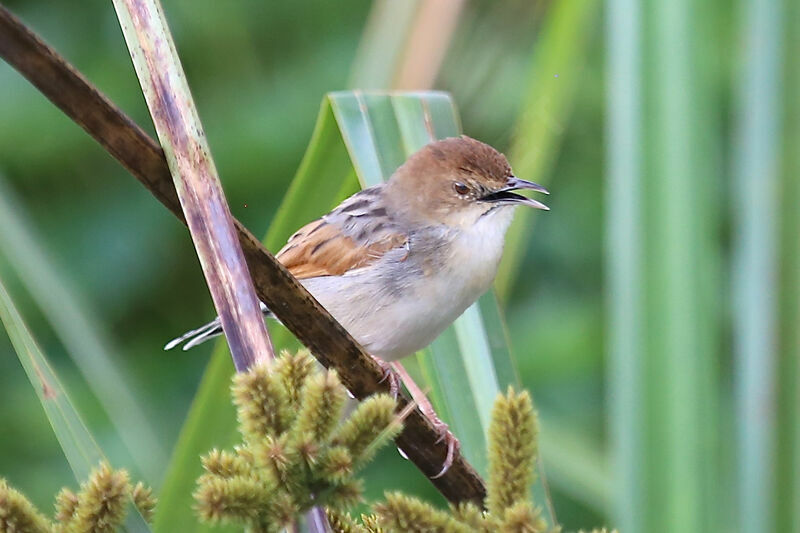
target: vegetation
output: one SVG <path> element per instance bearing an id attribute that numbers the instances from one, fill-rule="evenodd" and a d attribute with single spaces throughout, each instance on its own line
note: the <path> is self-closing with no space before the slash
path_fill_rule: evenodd
<path id="1" fill-rule="evenodd" d="M 434 83 L 413 88 L 450 90 L 461 114 L 447 124 L 507 151 L 519 176 L 548 183 L 551 213 L 516 223 L 495 300 L 482 302 L 480 318 L 492 364 L 468 367 L 461 358 L 421 358 L 409 365 L 466 444 L 462 450 L 490 482 L 486 437 L 495 393 L 509 384 L 532 391 L 542 428 L 538 441 L 543 471 L 532 496 L 549 520 L 548 493 L 558 521 L 570 530 L 607 522 L 626 532 L 800 531 L 800 365 L 797 321 L 800 316 L 800 185 L 798 67 L 800 5 L 774 0 L 644 2 L 640 0 L 562 0 L 551 2 L 469 0 L 457 11 Z M 121 465 L 154 487 L 161 500 L 153 529 L 225 530 L 226 525 L 194 524 L 190 497 L 202 468 L 197 455 L 210 449 L 231 450 L 237 439 L 235 410 L 227 400 L 231 360 L 221 344 L 206 371 L 208 348 L 164 355 L 163 342 L 214 315 L 187 232 L 106 154 L 5 63 L 0 65 L 0 277 L 28 328 L 8 312 L 2 318 L 16 349 L 0 337 L 0 474 L 6 501 L 24 510 L 47 506 L 56 487 L 87 479 L 97 464 Z M 231 209 L 256 234 L 269 228 L 267 246 L 275 252 L 293 230 L 359 187 L 359 175 L 333 115 L 314 132 L 314 118 L 324 94 L 341 88 L 393 88 L 418 58 L 409 50 L 410 36 L 429 47 L 424 28 L 448 35 L 419 15 L 427 2 L 368 1 L 281 3 L 244 0 L 236 3 L 163 1 Z M 10 0 L 5 3 L 147 131 L 151 123 L 111 5 Z M 365 501 L 378 501 L 386 490 L 405 494 L 385 500 L 397 508 L 430 501 L 446 520 L 455 519 L 433 486 L 388 445 L 362 471 Z M 413 133 L 365 150 L 393 162 L 419 141 Z M 277 347 L 297 347 L 280 326 L 270 326 Z M 379 527 L 363 505 L 350 512 L 368 519 L 353 529 Z M 125 529 L 144 532 L 140 513 L 127 513 Z M 442 341 L 465 345 L 455 332 Z"/>
<path id="2" fill-rule="evenodd" d="M 340 420 L 347 393 L 334 372 L 329 370 L 314 372 L 315 362 L 306 350 L 293 355 L 285 352 L 272 364 L 262 364 L 234 377 L 233 396 L 238 411 L 239 429 L 244 440 L 231 451 L 213 450 L 202 458 L 205 473 L 198 480 L 194 495 L 200 517 L 211 523 L 230 521 L 243 524 L 253 531 L 279 531 L 315 505 L 336 509 L 348 509 L 362 500 L 362 483 L 353 476 L 373 457 L 376 450 L 394 437 L 401 427 L 395 415 L 396 401 L 389 395 L 375 395 L 360 403 L 344 422 Z"/>
<path id="3" fill-rule="evenodd" d="M 375 395 L 360 403 L 343 421 L 340 415 L 348 393 L 331 370 L 319 370 L 310 354 L 304 350 L 294 354 L 284 352 L 273 362 L 261 364 L 233 377 L 232 396 L 237 408 L 242 442 L 229 450 L 212 450 L 201 459 L 205 473 L 198 478 L 194 496 L 199 517 L 210 524 L 236 523 L 253 532 L 277 532 L 293 526 L 313 507 L 324 507 L 333 533 L 482 532 L 534 533 L 557 532 L 561 528 L 549 526 L 532 500 L 531 487 L 534 478 L 538 421 L 528 392 L 517 393 L 511 388 L 495 400 L 489 437 L 489 485 L 483 507 L 473 502 L 461 502 L 444 511 L 417 498 L 395 491 L 386 492 L 384 501 L 375 503 L 357 520 L 349 512 L 363 500 L 362 481 L 354 476 L 400 430 L 402 422 L 395 412 L 396 402 L 390 395 Z M 122 525 L 130 501 L 149 522 L 156 504 L 150 489 L 139 483 L 132 487 L 126 471 L 115 471 L 103 463 L 92 472 L 77 494 L 64 487 L 57 497 L 55 523 L 41 514 L 23 495 L 0 480 L 0 533 L 103 533 L 115 531 Z"/>
<path id="4" fill-rule="evenodd" d="M 77 493 L 65 487 L 58 493 L 55 503 L 56 513 L 53 521 L 46 517 L 23 495 L 9 486 L 5 480 L 0 479 L 0 533 L 113 533 L 123 524 L 131 501 L 146 520 L 150 521 L 156 502 L 151 490 L 140 482 L 135 485 L 130 484 L 128 473 L 124 470 L 114 470 L 105 462 L 92 471 Z"/>

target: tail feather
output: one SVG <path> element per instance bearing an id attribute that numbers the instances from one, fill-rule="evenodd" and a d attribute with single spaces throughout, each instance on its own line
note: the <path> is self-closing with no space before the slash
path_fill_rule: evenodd
<path id="1" fill-rule="evenodd" d="M 222 334 L 222 328 L 219 318 L 216 319 L 196 329 L 189 331 L 167 343 L 164 347 L 164 350 L 170 350 L 187 341 L 182 349 L 185 351 L 214 337 Z"/>
<path id="2" fill-rule="evenodd" d="M 185 342 L 181 350 L 186 351 L 213 338 L 222 334 L 223 332 L 220 320 L 218 317 L 212 321 L 196 329 L 189 331 L 178 337 L 170 341 L 164 346 L 164 350 L 170 350 Z M 261 310 L 265 317 L 275 318 L 263 302 L 259 302 Z"/>

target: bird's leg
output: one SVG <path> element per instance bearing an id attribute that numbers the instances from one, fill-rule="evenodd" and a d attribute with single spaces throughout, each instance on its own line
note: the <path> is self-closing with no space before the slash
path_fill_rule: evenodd
<path id="1" fill-rule="evenodd" d="M 448 425 L 439 418 L 427 397 L 420 387 L 416 384 L 408 373 L 399 362 L 392 362 L 391 366 L 400 377 L 414 400 L 419 407 L 422 413 L 430 420 L 432 424 L 440 434 L 440 438 L 436 442 L 446 441 L 448 447 L 447 454 L 442 468 L 440 472 L 430 479 L 436 479 L 444 475 L 453 463 L 455 452 L 459 449 L 460 445 L 458 440 L 449 429 Z"/>
<path id="2" fill-rule="evenodd" d="M 374 361 L 380 366 L 383 371 L 384 375 L 380 382 L 382 383 L 387 380 L 389 381 L 390 393 L 395 400 L 397 399 L 400 389 L 400 379 L 393 369 L 390 363 L 384 361 L 377 357 L 372 356 Z"/>

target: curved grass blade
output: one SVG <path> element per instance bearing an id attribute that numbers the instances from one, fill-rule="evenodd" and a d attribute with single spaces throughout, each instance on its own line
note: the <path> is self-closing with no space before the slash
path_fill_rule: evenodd
<path id="1" fill-rule="evenodd" d="M 105 460 L 105 456 L 90 433 L 47 360 L 35 341 L 14 304 L 1 279 L 0 280 L 0 320 L 6 329 L 20 361 L 39 399 L 62 449 L 77 480 L 81 482 L 87 479 L 92 469 Z M 146 532 L 151 531 L 139 513 L 131 506 L 124 527 L 128 532 Z"/>
<path id="2" fill-rule="evenodd" d="M 0 239 L 0 250 L 46 317 L 93 392 L 100 402 L 143 477 L 151 484 L 158 482 L 167 458 L 154 429 L 140 408 L 132 385 L 120 363 L 108 355 L 115 352 L 97 326 L 96 321 L 80 302 L 76 293 L 48 258 L 19 203 L 15 199 L 6 182 L 0 177 Z"/>

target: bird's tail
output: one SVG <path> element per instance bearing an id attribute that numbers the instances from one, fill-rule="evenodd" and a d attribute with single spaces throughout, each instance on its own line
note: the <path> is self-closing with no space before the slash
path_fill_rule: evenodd
<path id="1" fill-rule="evenodd" d="M 164 350 L 170 350 L 181 344 L 184 351 L 188 350 L 194 347 L 222 334 L 223 332 L 219 316 L 212 321 L 196 329 L 191 330 L 176 338 L 170 341 L 164 346 Z M 274 318 L 270 310 L 261 302 L 259 302 L 263 313 L 265 317 Z"/>

